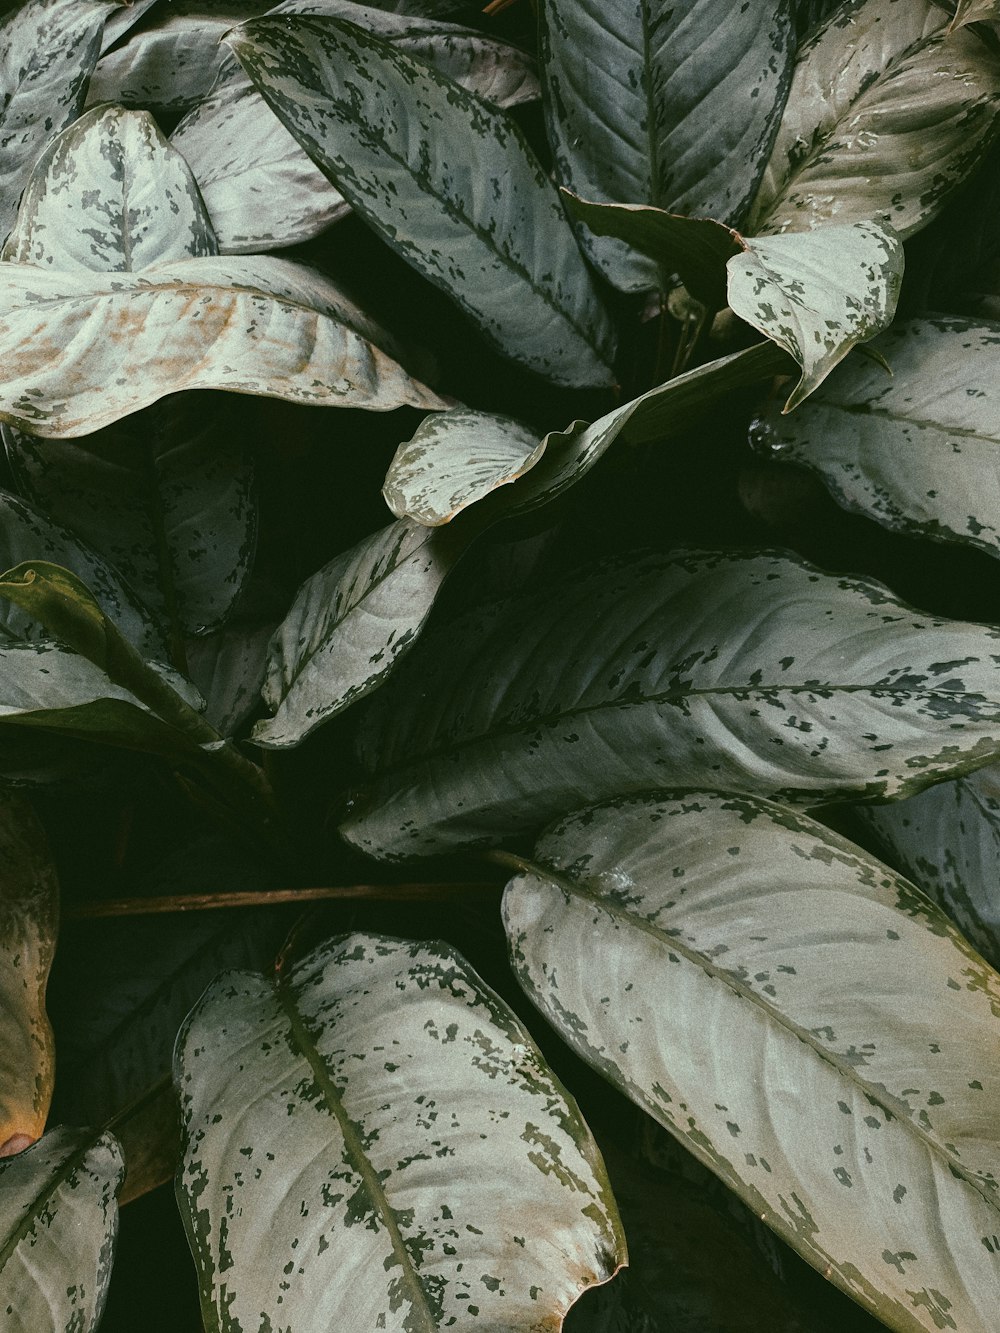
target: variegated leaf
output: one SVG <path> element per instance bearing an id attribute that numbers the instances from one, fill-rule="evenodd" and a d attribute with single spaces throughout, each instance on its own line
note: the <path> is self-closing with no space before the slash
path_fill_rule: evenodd
<path id="1" fill-rule="evenodd" d="M 426 417 L 412 438 L 398 447 L 382 487 L 386 503 L 399 519 L 410 518 L 430 528 L 446 524 L 464 509 L 527 473 L 540 460 L 547 444 L 536 433 L 510 418 L 467 409 Z"/>
<path id="2" fill-rule="evenodd" d="M 745 239 L 742 253 L 728 260 L 728 303 L 734 312 L 791 354 L 803 370 L 783 409 L 789 413 L 816 389 L 853 346 L 867 341 L 886 328 L 893 319 L 903 274 L 903 246 L 895 235 L 879 223 L 857 222 L 844 226 L 825 227 L 807 233 Z"/>
<path id="3" fill-rule="evenodd" d="M 55 1042 L 46 1007 L 46 990 L 56 944 L 59 909 L 59 884 L 48 851 L 45 834 L 29 802 L 6 792 L 0 799 L 0 1159 L 22 1151 L 43 1134 L 54 1087 Z"/>
<path id="4" fill-rule="evenodd" d="M 117 1192 L 125 1175 L 119 1145 L 110 1133 L 95 1137 L 91 1131 L 57 1128 L 25 1152 L 0 1163 L 0 1285 L 5 1333 L 45 1333 L 49 1330 L 96 1333 L 103 1311 L 110 1278 L 118 1224 Z"/>
<path id="5" fill-rule="evenodd" d="M 189 675 L 206 701 L 205 714 L 207 720 L 223 736 L 234 736 L 255 711 L 259 710 L 267 666 L 269 644 L 278 626 L 280 613 L 262 612 L 244 614 L 241 610 L 221 628 L 209 635 L 189 641 L 186 647 Z"/>
<path id="6" fill-rule="evenodd" d="M 435 409 L 448 405 L 399 366 L 391 338 L 347 299 L 332 281 L 313 270 L 275 257 L 226 257 L 177 260 L 132 274 L 65 273 L 30 265 L 11 264 L 0 267 L 0 357 L 5 373 L 0 388 L 0 419 L 44 437 L 73 437 L 91 432 L 181 389 L 212 388 L 284 398 L 309 404 L 387 410 L 404 405 Z"/>
<path id="7" fill-rule="evenodd" d="M 5 237 L 13 222 L 19 198 L 36 158 L 51 136 L 75 120 L 83 107 L 87 83 L 99 55 L 104 23 L 112 8 L 105 0 L 30 0 L 0 18 L 0 237 Z"/>
<path id="8" fill-rule="evenodd" d="M 951 31 L 970 23 L 982 21 L 993 21 L 1000 20 L 1000 0 L 957 0 L 955 13 L 950 26 Z"/>
<path id="9" fill-rule="evenodd" d="M 240 60 L 270 105 L 361 216 L 413 267 L 449 294 L 500 351 L 560 385 L 610 385 L 615 331 L 578 249 L 555 190 L 513 120 L 481 98 L 382 38 L 335 18 L 269 17 L 244 25 L 229 38 Z"/>
<path id="10" fill-rule="evenodd" d="M 846 0 L 799 53 L 791 88 L 769 162 L 745 230 L 751 233 L 803 231 L 822 225 L 883 218 L 905 239 L 939 212 L 952 190 L 970 174 L 996 133 L 1000 108 L 1000 58 L 970 29 L 947 34 L 948 14 L 931 0 Z"/>
<path id="11" fill-rule="evenodd" d="M 427 1332 L 454 1326 L 520 1330 L 559 1329 L 566 1311 L 585 1288 L 608 1279 L 625 1260 L 624 1241 L 599 1152 L 578 1111 L 513 1013 L 446 944 L 411 944 L 382 936 L 353 935 L 326 942 L 277 980 L 247 973 L 227 973 L 210 988 L 181 1030 L 174 1064 L 186 1141 L 178 1191 L 199 1270 L 203 1307 L 221 1333 L 259 1325 Z"/>
<path id="12" fill-rule="evenodd" d="M 516 971 L 526 991 L 573 1049 L 663 1124 L 814 1266 L 898 1333 L 946 1329 L 992 1333 L 1000 1300 L 1000 1133 L 993 1108 L 1000 1091 L 1000 980 L 921 892 L 820 824 L 761 800 L 694 792 L 678 796 L 647 795 L 580 812 L 548 832 L 506 890 L 503 911 Z"/>
<path id="13" fill-rule="evenodd" d="M 788 89 L 793 51 L 791 5 L 787 0 L 764 0 L 735 7 L 729 0 L 691 0 L 682 6 L 662 0 L 610 5 L 602 0 L 543 0 L 542 57 L 547 90 L 546 111 L 560 181 L 585 198 L 608 203 L 651 205 L 673 212 L 739 224 L 759 181 Z M 657 268 L 616 241 L 598 240 L 581 231 L 581 242 L 609 280 L 626 291 L 658 286 Z"/>
<path id="14" fill-rule="evenodd" d="M 39 157 L 23 197 L 14 227 L 0 255 L 3 261 L 47 267 L 64 272 L 133 272 L 161 262 L 214 255 L 218 248 L 195 182 L 182 155 L 170 146 L 149 114 L 113 106 L 94 108 L 57 136 Z"/>
<path id="15" fill-rule="evenodd" d="M 939 903 L 983 956 L 995 966 L 1000 966 L 1000 767 L 991 765 L 950 782 L 941 783 L 908 800 L 864 808 L 858 812 L 864 823 L 874 831 L 887 854 L 887 859 Z"/>
<path id="16" fill-rule="evenodd" d="M 898 324 L 873 345 L 887 360 L 892 375 L 876 362 L 856 357 L 842 367 L 804 409 L 788 418 L 767 417 L 768 440 L 778 456 L 808 466 L 819 474 L 839 503 L 893 529 L 918 536 L 960 541 L 1000 556 L 1000 394 L 996 381 L 997 350 L 1000 345 L 1000 324 L 939 317 Z"/>
<path id="17" fill-rule="evenodd" d="M 262 697 L 275 715 L 256 724 L 251 740 L 267 749 L 298 745 L 314 729 L 379 686 L 417 639 L 442 585 L 477 528 L 457 527 L 440 533 L 404 519 L 381 529 L 339 556 L 303 584 L 291 608 L 271 640 Z"/>
<path id="18" fill-rule="evenodd" d="M 919 615 L 873 581 L 833 577 L 782 554 L 679 553 L 621 557 L 505 608 L 489 608 L 448 626 L 422 644 L 368 709 L 358 744 L 368 778 L 341 830 L 348 841 L 374 855 L 393 859 L 507 838 L 581 804 L 664 785 L 744 791 L 799 803 L 906 794 L 1000 753 L 1000 630 Z"/>
<path id="19" fill-rule="evenodd" d="M 101 49 L 102 53 L 107 52 L 125 36 L 153 6 L 159 4 L 162 0 L 122 0 L 109 11 L 109 17 L 105 20 Z"/>

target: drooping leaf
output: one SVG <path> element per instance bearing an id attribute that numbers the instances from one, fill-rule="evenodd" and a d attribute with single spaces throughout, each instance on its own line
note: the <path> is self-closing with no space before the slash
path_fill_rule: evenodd
<path id="1" fill-rule="evenodd" d="M 426 639 L 371 705 L 360 733 L 359 754 L 369 777 L 340 830 L 349 842 L 377 856 L 392 859 L 503 839 L 582 804 L 662 785 L 744 791 L 806 804 L 858 795 L 871 798 L 906 794 L 1000 753 L 1000 631 L 919 615 L 872 581 L 833 577 L 783 554 L 683 553 L 620 557 L 505 608 L 486 608 Z"/>
<path id="2" fill-rule="evenodd" d="M 0 18 L 0 229 L 0 236 L 6 236 L 13 222 L 19 198 L 36 158 L 50 137 L 75 120 L 83 108 L 88 80 L 99 56 L 104 21 L 112 9 L 104 0 L 30 0 Z"/>
<path id="3" fill-rule="evenodd" d="M 431 528 L 450 522 L 463 509 L 524 475 L 539 461 L 547 445 L 534 432 L 508 417 L 468 410 L 457 410 L 425 418 L 411 439 L 401 445 L 394 456 L 383 487 L 383 495 L 390 509 L 399 519 L 409 518 Z"/>
<path id="4" fill-rule="evenodd" d="M 811 232 L 744 240 L 743 252 L 728 261 L 728 303 L 734 312 L 790 353 L 802 368 L 802 375 L 782 410 L 790 412 L 815 390 L 854 346 L 872 338 L 888 326 L 894 315 L 903 273 L 903 248 L 898 239 L 881 224 L 861 221 L 844 226 L 824 227 Z"/>
<path id="5" fill-rule="evenodd" d="M 362 217 L 411 265 L 450 295 L 500 351 L 560 385 L 610 385 L 615 332 L 577 247 L 555 191 L 514 121 L 487 101 L 378 36 L 335 18 L 269 17 L 244 25 L 229 38 L 244 68 L 281 119 Z"/>
<path id="6" fill-rule="evenodd" d="M 186 1143 L 178 1193 L 199 1272 L 203 1306 L 221 1333 L 254 1323 L 430 1331 L 466 1324 L 509 1330 L 556 1329 L 581 1290 L 608 1279 L 624 1260 L 624 1241 L 598 1150 L 575 1105 L 549 1070 L 527 1031 L 449 946 L 408 943 L 382 936 L 352 935 L 324 943 L 278 981 L 247 973 L 227 973 L 208 990 L 179 1035 L 175 1067 Z"/>
<path id="7" fill-rule="evenodd" d="M 59 906 L 58 881 L 48 853 L 44 832 L 30 804 L 21 797 L 5 794 L 0 799 L 0 1158 L 22 1151 L 43 1134 L 54 1085 L 54 1039 L 46 1008 L 46 990 L 56 943 Z"/>
<path id="8" fill-rule="evenodd" d="M 275 715 L 256 724 L 251 740 L 268 749 L 297 745 L 316 728 L 380 685 L 418 637 L 442 584 L 478 528 L 456 527 L 440 533 L 405 519 L 381 529 L 329 563 L 302 585 L 292 606 L 270 642 L 263 698 Z"/>
<path id="9" fill-rule="evenodd" d="M 968 176 L 996 134 L 1000 109 L 1000 60 L 971 29 L 947 34 L 948 14 L 931 0 L 845 0 L 800 52 L 773 151 L 745 229 L 752 233 L 806 231 L 818 225 L 884 219 L 906 239 L 939 211 L 954 188 Z"/>
<path id="10" fill-rule="evenodd" d="M 57 1128 L 24 1153 L 0 1162 L 0 1285 L 5 1333 L 40 1333 L 44 1330 L 71 1330 L 75 1333 L 95 1333 L 100 1323 L 110 1278 L 118 1223 L 116 1195 L 124 1174 L 120 1148 L 112 1135 Z"/>
<path id="11" fill-rule="evenodd" d="M 942 906 L 980 953 L 994 966 L 1000 965 L 1000 769 L 992 765 L 952 781 L 939 784 L 910 799 L 858 811 L 865 824 L 874 831 L 885 850 L 886 858 Z"/>
<path id="12" fill-rule="evenodd" d="M 682 6 L 657 0 L 611 5 L 599 0 L 546 0 L 542 6 L 542 58 L 547 89 L 546 112 L 560 181 L 580 196 L 601 202 L 652 205 L 667 211 L 739 224 L 760 179 L 788 90 L 793 52 L 791 4 L 779 0 L 735 6 L 725 0 L 694 0 Z M 581 242 L 609 280 L 626 291 L 658 286 L 657 268 L 616 241 L 596 240 L 581 230 Z"/>
<path id="13" fill-rule="evenodd" d="M 908 321 L 893 328 L 874 345 L 891 366 L 891 376 L 879 364 L 857 356 L 841 367 L 804 409 L 788 418 L 768 417 L 771 443 L 778 455 L 817 471 L 838 502 L 892 529 L 925 537 L 960 541 L 1000 556 L 1000 485 L 996 482 L 1000 449 L 1000 403 L 995 370 L 1000 324 L 937 317 Z"/>
<path id="14" fill-rule="evenodd" d="M 991 1108 L 1000 1086 L 1000 980 L 920 891 L 821 825 L 766 801 L 702 793 L 623 799 L 576 814 L 547 833 L 505 893 L 503 911 L 515 969 L 525 990 L 573 1049 L 660 1121 L 813 1265 L 898 1333 L 949 1328 L 991 1333 L 1000 1294 L 994 1237 L 1000 1223 L 997 1120 Z"/>

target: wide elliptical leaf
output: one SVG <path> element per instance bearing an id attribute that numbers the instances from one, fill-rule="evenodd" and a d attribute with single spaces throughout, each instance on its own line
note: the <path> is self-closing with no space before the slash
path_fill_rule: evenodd
<path id="1" fill-rule="evenodd" d="M 476 1325 L 507 1330 L 559 1329 L 567 1309 L 585 1288 L 608 1279 L 625 1260 L 624 1240 L 599 1152 L 578 1111 L 513 1013 L 448 946 L 356 934 L 326 942 L 277 980 L 246 973 L 226 973 L 210 987 L 179 1034 L 175 1066 L 186 1142 L 177 1191 L 198 1269 L 206 1321 L 222 1333 L 263 1325 L 421 1331 Z"/>
<path id="2" fill-rule="evenodd" d="M 392 859 L 503 839 L 584 803 L 664 785 L 740 790 L 806 804 L 852 796 L 886 797 L 919 790 L 937 778 L 980 765 L 1000 750 L 1000 630 L 922 616 L 873 581 L 827 575 L 783 554 L 678 553 L 620 557 L 521 601 L 473 614 L 424 641 L 374 701 L 359 735 L 360 756 L 369 776 L 341 830 L 349 842 L 375 855 Z"/>
<path id="3" fill-rule="evenodd" d="M 993 1106 L 1000 1091 L 1000 980 L 922 893 L 827 828 L 767 801 L 703 793 L 624 799 L 576 814 L 547 833 L 506 891 L 503 908 L 515 969 L 526 991 L 573 1049 L 660 1121 L 813 1265 L 898 1333 L 946 1329 L 992 1333 L 1000 1298 L 996 1237 L 1000 1231 L 1000 1133 Z"/>
<path id="4" fill-rule="evenodd" d="M 111 1133 L 95 1137 L 91 1131 L 60 1128 L 51 1132 L 30 1149 L 0 1163 L 0 1305 L 6 1333 L 41 1333 L 50 1330 L 94 1333 L 101 1320 L 109 1283 L 118 1223 L 117 1194 L 124 1172 L 119 1146 Z"/>
<path id="5" fill-rule="evenodd" d="M 555 191 L 513 119 L 486 101 L 382 38 L 334 18 L 270 17 L 249 22 L 230 36 L 236 54 L 270 105 L 355 209 L 409 264 L 450 295 L 500 351 L 560 385 L 611 385 L 614 332 Z"/>

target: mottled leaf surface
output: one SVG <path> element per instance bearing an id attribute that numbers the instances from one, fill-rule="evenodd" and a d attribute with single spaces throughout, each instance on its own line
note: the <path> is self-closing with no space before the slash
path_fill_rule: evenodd
<path id="1" fill-rule="evenodd" d="M 254 712 L 259 710 L 267 666 L 269 644 L 280 620 L 280 612 L 245 615 L 241 612 L 212 634 L 188 641 L 187 650 L 188 669 L 192 680 L 206 701 L 205 717 L 223 736 L 234 736 Z"/>
<path id="2" fill-rule="evenodd" d="M 263 698 L 275 715 L 256 724 L 251 738 L 266 749 L 298 745 L 314 729 L 374 689 L 389 675 L 419 634 L 442 585 L 474 532 L 465 528 L 438 533 L 410 520 L 400 520 L 376 532 L 339 556 L 305 582 L 270 643 Z"/>
<path id="3" fill-rule="evenodd" d="M 206 1320 L 222 1333 L 260 1326 L 365 1328 L 426 1333 L 451 1326 L 535 1330 L 561 1327 L 563 1315 L 583 1289 L 609 1278 L 624 1260 L 624 1241 L 598 1149 L 573 1103 L 549 1070 L 526 1030 L 450 947 L 357 934 L 326 942 L 278 980 L 245 973 L 226 973 L 211 986 L 180 1033 L 174 1067 L 186 1140 L 177 1191 L 197 1265 Z"/>
<path id="4" fill-rule="evenodd" d="M 799 53 L 792 84 L 773 150 L 747 225 L 749 232 L 805 231 L 830 222 L 844 223 L 882 218 L 905 239 L 938 212 L 954 188 L 971 173 L 995 134 L 1000 106 L 1000 60 L 971 29 L 947 35 L 948 14 L 931 0 L 846 0 Z"/>
<path id="5" fill-rule="evenodd" d="M 786 402 L 784 412 L 790 412 L 811 394 L 855 345 L 869 340 L 888 326 L 894 315 L 902 279 L 904 259 L 902 245 L 894 234 L 878 223 L 856 222 L 849 225 L 826 227 L 810 232 L 744 240 L 742 253 L 728 260 L 728 304 L 735 313 L 790 353 L 802 368 L 802 376 Z"/>
<path id="6" fill-rule="evenodd" d="M 541 457 L 546 447 L 535 432 L 506 416 L 469 410 L 459 410 L 427 417 L 411 439 L 398 447 L 384 482 L 383 495 L 389 507 L 398 518 L 410 518 L 426 526 L 439 526 L 450 522 L 459 512 L 527 473 Z"/>
<path id="7" fill-rule="evenodd" d="M 887 360 L 892 373 L 867 358 L 852 357 L 802 410 L 787 418 L 769 417 L 770 439 L 779 456 L 807 466 L 819 474 L 839 503 L 893 529 L 917 536 L 960 541 L 1000 555 L 1000 399 L 996 375 L 1000 323 L 937 317 L 898 324 L 873 345 Z"/>
<path id="8" fill-rule="evenodd" d="M 614 331 L 552 185 L 513 120 L 479 96 L 380 37 L 336 18 L 269 17 L 246 24 L 229 38 L 243 66 L 276 113 L 362 217 L 413 267 L 448 293 L 500 351 L 556 383 L 567 385 L 611 385 Z"/>
<path id="9" fill-rule="evenodd" d="M 120 1148 L 111 1133 L 95 1138 L 90 1131 L 58 1128 L 22 1154 L 0 1162 L 0 1309 L 6 1333 L 42 1333 L 49 1330 L 95 1333 L 103 1312 L 110 1277 L 118 1223 L 117 1192 L 124 1174 Z"/>
<path id="10" fill-rule="evenodd" d="M 0 1158 L 21 1151 L 43 1134 L 54 1085 L 55 1043 L 46 1008 L 46 988 L 56 945 L 59 907 L 59 887 L 42 828 L 30 804 L 22 798 L 4 793 L 0 798 Z"/>
<path id="11" fill-rule="evenodd" d="M 793 52 L 791 5 L 781 0 L 735 6 L 727 0 L 690 0 L 684 6 L 657 0 L 612 5 L 601 0 L 546 0 L 542 8 L 542 61 L 547 88 L 546 111 L 560 181 L 579 195 L 598 202 L 653 205 L 666 211 L 739 224 L 761 176 L 789 85 Z M 581 230 L 581 242 L 609 280 L 626 291 L 658 286 L 657 268 L 616 241 L 599 240 Z"/>
<path id="12" fill-rule="evenodd" d="M 898 1333 L 948 1328 L 991 1333 L 1000 1297 L 996 1239 L 1000 1217 L 1000 1136 L 993 1107 L 1000 1088 L 1000 980 L 921 892 L 826 828 L 781 807 L 753 799 L 692 792 L 680 797 L 645 796 L 578 813 L 547 833 L 505 893 L 503 912 L 516 973 L 530 996 L 573 1049 L 660 1121 L 814 1266 Z"/>
<path id="13" fill-rule="evenodd" d="M 502 839 L 588 802 L 665 785 L 743 791 L 806 804 L 857 795 L 879 798 L 918 790 L 936 778 L 981 764 L 1000 751 L 1000 632 L 971 624 L 936 620 L 905 607 L 874 581 L 833 577 L 782 554 L 683 553 L 620 557 L 505 608 L 486 608 L 426 639 L 369 709 L 359 737 L 359 753 L 369 778 L 340 830 L 351 843 L 377 856 L 393 858 Z"/>

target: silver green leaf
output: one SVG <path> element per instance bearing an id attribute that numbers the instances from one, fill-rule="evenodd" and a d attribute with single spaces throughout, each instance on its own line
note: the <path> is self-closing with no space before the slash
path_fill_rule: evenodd
<path id="1" fill-rule="evenodd" d="M 943 776 L 982 764 L 1000 752 L 1000 630 L 919 615 L 874 581 L 834 577 L 783 554 L 680 553 L 618 558 L 505 608 L 486 608 L 426 639 L 373 702 L 360 731 L 359 753 L 368 777 L 340 831 L 350 843 L 389 860 L 502 839 L 585 803 L 665 785 L 744 791 L 808 805 L 852 796 L 885 797 L 914 792 Z"/>
<path id="2" fill-rule="evenodd" d="M 556 192 L 511 116 L 385 40 L 340 18 L 270 17 L 247 23 L 229 37 L 238 57 L 270 105 L 358 213 L 411 265 L 452 297 L 496 348 L 557 384 L 610 385 L 615 331 L 576 243 Z"/>
<path id="3" fill-rule="evenodd" d="M 742 252 L 728 260 L 728 304 L 735 313 L 790 353 L 802 368 L 802 374 L 783 409 L 789 413 L 811 394 L 855 345 L 870 340 L 892 322 L 903 275 L 904 256 L 901 242 L 889 229 L 877 223 L 860 221 L 843 226 L 831 226 L 804 233 L 745 239 Z"/>
<path id="4" fill-rule="evenodd" d="M 950 26 L 950 32 L 969 23 L 983 21 L 993 21 L 1000 20 L 1000 2 L 996 0 L 957 0 L 954 17 Z"/>
<path id="5" fill-rule="evenodd" d="M 768 417 L 769 439 L 777 455 L 817 471 L 839 503 L 890 528 L 917 536 L 959 541 L 1000 556 L 1000 489 L 996 482 L 1000 445 L 1000 393 L 996 380 L 996 360 L 1000 337 L 1000 323 L 937 317 L 898 324 L 872 346 L 887 360 L 891 375 L 877 362 L 853 356 L 806 406 L 789 418 Z"/>
<path id="6" fill-rule="evenodd" d="M 805 231 L 819 225 L 883 218 L 905 239 L 917 231 L 939 211 L 954 188 L 970 174 L 995 135 L 1000 113 L 1000 58 L 970 29 L 947 34 L 948 14 L 931 0 L 845 0 L 800 52 L 773 151 L 747 224 L 748 232 Z"/>
<path id="7" fill-rule="evenodd" d="M 416 641 L 445 579 L 478 528 L 450 529 L 440 533 L 406 519 L 382 528 L 330 562 L 302 585 L 292 606 L 270 642 L 263 698 L 275 715 L 256 724 L 251 740 L 266 748 L 283 748 L 299 744 L 316 728 L 380 685 Z"/>
<path id="8" fill-rule="evenodd" d="M 426 417 L 412 438 L 398 447 L 386 477 L 382 495 L 397 518 L 409 518 L 430 527 L 446 524 L 465 508 L 524 475 L 540 460 L 547 444 L 534 432 L 509 417 L 463 409 Z"/>
<path id="9" fill-rule="evenodd" d="M 101 46 L 102 53 L 106 52 L 114 46 L 135 26 L 148 10 L 159 4 L 161 0 L 122 0 L 109 8 L 109 15 L 105 22 Z"/>
<path id="10" fill-rule="evenodd" d="M 217 254 L 216 242 L 195 181 L 182 155 L 170 146 L 149 113 L 113 107 L 97 107 L 77 120 L 53 140 L 37 160 L 20 206 L 16 222 L 0 256 L 3 261 L 42 266 L 65 272 L 132 272 L 163 262 Z"/>
<path id="11" fill-rule="evenodd" d="M 663 0 L 608 5 L 604 0 L 543 0 L 542 59 L 547 90 L 546 109 L 559 180 L 580 196 L 601 202 L 651 205 L 673 212 L 739 224 L 758 185 L 789 86 L 793 48 L 791 5 L 783 0 L 734 5 L 728 0 L 691 0 L 683 6 Z M 644 290 L 658 286 L 657 268 L 616 240 L 600 240 L 581 231 L 581 242 L 608 279 L 623 290 Z"/>
<path id="12" fill-rule="evenodd" d="M 667 1128 L 808 1261 L 897 1333 L 947 1329 L 992 1333 L 1000 1296 L 996 1240 L 1000 1225 L 1000 1134 L 993 1108 L 1000 1089 L 1000 980 L 921 892 L 849 843 L 808 818 L 761 800 L 695 792 L 620 800 L 576 814 L 545 834 L 504 894 L 503 913 L 516 973 L 526 991 L 573 1049 Z"/>
<path id="13" fill-rule="evenodd" d="M 111 1273 L 118 1223 L 117 1194 L 125 1172 L 118 1143 L 110 1133 L 95 1137 L 91 1131 L 57 1128 L 22 1154 L 0 1161 L 0 1285 L 5 1333 L 95 1332 L 101 1320 Z"/>
<path id="14" fill-rule="evenodd" d="M 223 627 L 206 636 L 190 640 L 185 647 L 190 677 L 205 699 L 205 717 L 222 736 L 234 736 L 259 707 L 267 668 L 269 642 L 278 626 L 280 612 L 244 614 L 242 597 L 240 609 Z"/>
<path id="15" fill-rule="evenodd" d="M 426 1333 L 450 1327 L 555 1331 L 580 1292 L 609 1278 L 625 1260 L 624 1241 L 600 1154 L 578 1111 L 513 1013 L 449 947 L 358 934 L 328 941 L 276 980 L 248 973 L 226 973 L 211 986 L 179 1033 L 175 1064 L 185 1141 L 177 1191 L 196 1262 L 207 1320 L 222 1333 L 253 1327 L 384 1329 L 392 1333 Z"/>

